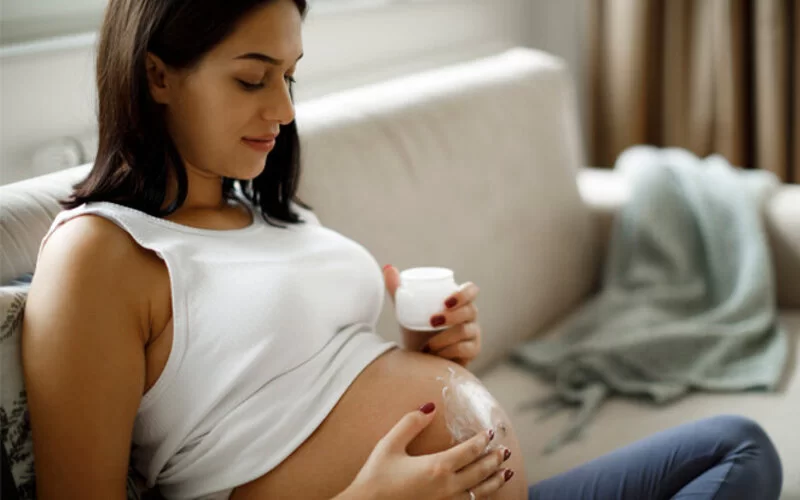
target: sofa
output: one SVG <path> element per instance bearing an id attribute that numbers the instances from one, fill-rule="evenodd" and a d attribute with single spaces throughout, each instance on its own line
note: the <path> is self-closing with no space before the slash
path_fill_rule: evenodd
<path id="1" fill-rule="evenodd" d="M 492 56 L 343 92 L 299 104 L 296 115 L 303 148 L 303 174 L 299 196 L 314 208 L 322 223 L 363 244 L 380 262 L 401 268 L 433 265 L 454 268 L 457 281 L 475 281 L 482 289 L 478 302 L 484 335 L 484 351 L 472 367 L 511 416 L 526 457 L 528 479 L 536 482 L 650 434 L 696 418 L 722 413 L 744 414 L 759 422 L 775 442 L 784 462 L 784 498 L 800 500 L 800 437 L 794 428 L 800 411 L 800 384 L 794 370 L 800 315 L 800 186 L 782 186 L 765 206 L 763 215 L 773 253 L 780 318 L 790 332 L 793 359 L 778 393 L 696 394 L 663 408 L 644 401 L 616 398 L 605 404 L 582 438 L 549 455 L 541 453 L 548 437 L 564 426 L 570 415 L 563 413 L 541 423 L 524 403 L 548 394 L 549 386 L 508 361 L 508 352 L 526 339 L 553 334 L 558 325 L 598 290 L 606 243 L 616 214 L 624 206 L 632 188 L 615 170 L 585 167 L 575 85 L 563 60 L 531 49 L 518 48 Z M 39 244 L 59 208 L 57 202 L 91 167 L 86 165 L 0 187 L 0 283 L 33 272 Z M 379 324 L 379 333 L 399 341 L 399 333 L 388 301 Z"/>

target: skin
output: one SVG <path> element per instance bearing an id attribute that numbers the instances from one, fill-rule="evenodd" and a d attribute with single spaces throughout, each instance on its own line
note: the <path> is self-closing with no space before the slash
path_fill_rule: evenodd
<path id="1" fill-rule="evenodd" d="M 36 460 L 39 499 L 123 499 L 133 425 L 142 396 L 160 377 L 173 346 L 169 273 L 160 257 L 141 247 L 122 229 L 101 217 L 87 215 L 65 222 L 45 243 L 34 275 L 23 321 L 22 350 Z M 440 383 L 435 380 L 451 368 L 464 378 L 473 376 L 463 368 L 480 352 L 480 328 L 477 322 L 477 286 L 469 284 L 442 307 L 443 331 L 427 341 L 427 354 L 394 348 L 374 361 L 353 383 L 325 421 L 300 448 L 274 470 L 234 490 L 233 500 L 275 498 L 289 491 L 301 498 L 403 498 L 470 498 L 462 489 L 471 482 L 479 497 L 491 493 L 494 499 L 527 498 L 524 468 L 516 436 L 504 413 L 505 431 L 493 439 L 500 449 L 482 458 L 481 447 L 462 448 L 460 453 L 441 454 L 455 450 L 445 423 Z M 261 173 L 268 153 L 252 150 L 241 139 L 276 133 L 295 118 L 288 85 L 302 54 L 301 17 L 291 0 L 277 0 L 253 12 L 196 67 L 184 72 L 168 67 L 153 53 L 147 59 L 149 89 L 154 100 L 164 106 L 169 130 L 184 161 L 189 182 L 186 203 L 167 219 L 192 227 L 223 230 L 248 226 L 251 217 L 247 209 L 222 199 L 221 178 L 252 179 Z M 397 269 L 384 269 L 387 290 L 392 298 L 397 285 Z M 422 417 L 415 409 L 428 400 L 440 409 Z M 386 469 L 409 480 L 399 487 L 385 475 Z M 239 57 L 251 53 L 267 54 L 273 62 Z M 166 206 L 176 194 L 174 182 L 168 190 Z M 505 469 L 513 469 L 517 475 L 506 484 Z M 247 91 L 241 82 L 260 86 Z M 511 458 L 502 455 L 508 448 Z"/>

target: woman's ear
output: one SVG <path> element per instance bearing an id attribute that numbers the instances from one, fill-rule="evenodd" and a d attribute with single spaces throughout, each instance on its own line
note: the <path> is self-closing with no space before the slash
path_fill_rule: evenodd
<path id="1" fill-rule="evenodd" d="M 148 51 L 146 59 L 146 70 L 148 82 L 148 87 L 151 95 L 155 102 L 162 104 L 168 104 L 170 99 L 170 87 L 169 70 L 167 66 L 159 57 Z"/>

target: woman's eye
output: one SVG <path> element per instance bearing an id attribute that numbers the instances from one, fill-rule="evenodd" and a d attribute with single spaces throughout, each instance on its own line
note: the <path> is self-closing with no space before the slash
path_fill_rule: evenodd
<path id="1" fill-rule="evenodd" d="M 242 80 L 238 80 L 238 81 L 243 88 L 248 91 L 252 91 L 260 89 L 264 87 L 264 83 L 255 83 L 255 84 L 247 82 Z"/>
<path id="2" fill-rule="evenodd" d="M 236 79 L 242 87 L 242 88 L 248 91 L 253 91 L 261 89 L 265 87 L 265 85 L 263 82 L 255 83 L 251 83 L 241 80 Z M 284 81 L 289 85 L 292 86 L 296 81 L 294 77 L 288 75 L 284 77 Z"/>

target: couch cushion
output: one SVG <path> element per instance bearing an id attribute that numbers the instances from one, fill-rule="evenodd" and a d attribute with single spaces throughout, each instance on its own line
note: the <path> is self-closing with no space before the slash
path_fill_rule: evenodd
<path id="1" fill-rule="evenodd" d="M 800 440 L 797 436 L 797 416 L 800 412 L 800 378 L 796 373 L 796 361 L 800 351 L 800 311 L 781 313 L 781 320 L 790 333 L 792 358 L 779 393 L 759 393 L 721 394 L 696 393 L 672 405 L 658 407 L 641 401 L 613 399 L 606 403 L 578 440 L 549 455 L 543 455 L 542 451 L 552 435 L 563 429 L 570 415 L 563 412 L 545 421 L 537 422 L 537 411 L 518 408 L 525 403 L 550 394 L 550 387 L 516 366 L 505 364 L 495 367 L 481 377 L 492 393 L 509 412 L 525 454 L 527 475 L 531 483 L 553 476 L 634 441 L 659 431 L 688 421 L 725 413 L 739 414 L 752 418 L 763 426 L 777 447 L 783 461 L 784 479 L 784 500 L 800 500 Z"/>
<path id="2" fill-rule="evenodd" d="M 4 462 L 3 466 L 8 468 L 8 472 L 2 472 L 12 477 L 20 498 L 35 498 L 35 482 L 32 444 L 27 407 L 27 399 L 24 389 L 20 348 L 22 315 L 29 285 L 0 286 L 0 381 L 0 444 L 3 448 Z"/>
<path id="3" fill-rule="evenodd" d="M 22 275 L 33 272 L 40 243 L 50 226 L 55 216 L 61 209 L 58 201 L 70 195 L 72 185 L 84 178 L 89 171 L 90 165 L 82 166 L 0 187 L 0 285 L 5 284 Z"/>
<path id="4" fill-rule="evenodd" d="M 316 209 L 322 223 L 358 241 L 374 254 L 381 265 L 392 264 L 400 268 L 415 266 L 442 266 L 454 268 L 457 280 L 477 282 L 482 290 L 478 303 L 486 340 L 483 353 L 473 368 L 480 369 L 570 309 L 591 288 L 594 260 L 589 214 L 578 193 L 576 177 L 581 161 L 579 130 L 573 86 L 563 61 L 540 52 L 520 48 L 501 55 L 321 98 L 298 106 L 297 118 L 304 149 L 304 169 L 301 196 Z M 384 309 L 379 331 L 382 335 L 397 338 L 392 306 Z"/>

